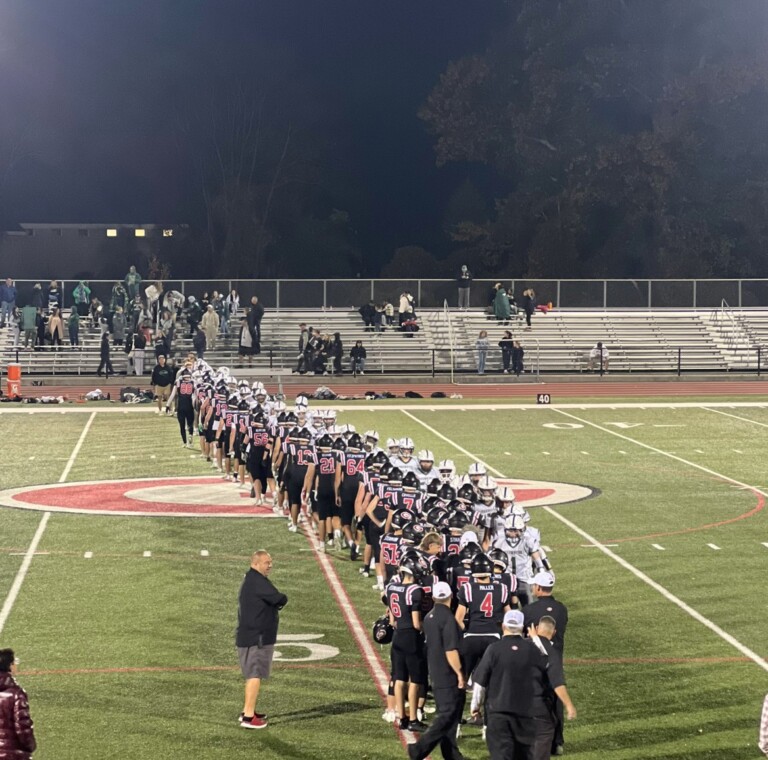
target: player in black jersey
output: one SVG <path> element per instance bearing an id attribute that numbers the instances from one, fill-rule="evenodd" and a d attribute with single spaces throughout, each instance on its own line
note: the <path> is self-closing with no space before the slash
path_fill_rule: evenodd
<path id="1" fill-rule="evenodd" d="M 358 538 L 353 530 L 353 520 L 355 516 L 355 505 L 365 466 L 365 455 L 362 439 L 355 432 L 346 440 L 346 450 L 339 453 L 335 482 L 336 505 L 339 507 L 341 527 L 350 549 L 350 557 L 353 561 L 357 559 L 358 551 Z"/>
<path id="2" fill-rule="evenodd" d="M 333 534 L 337 543 L 337 548 L 341 549 L 341 533 L 339 525 L 338 510 L 335 499 L 335 483 L 337 458 L 332 448 L 333 441 L 327 433 L 316 439 L 317 463 L 314 490 L 314 504 L 316 508 L 319 547 L 321 551 L 325 551 L 326 536 Z"/>
<path id="3" fill-rule="evenodd" d="M 404 543 L 403 531 L 407 524 L 413 521 L 413 515 L 405 510 L 399 510 L 391 515 L 390 524 L 390 531 L 385 533 L 380 540 L 381 563 L 384 573 L 386 583 L 388 583 L 396 573 L 400 562 L 400 550 Z"/>
<path id="4" fill-rule="evenodd" d="M 290 467 L 286 469 L 287 487 L 290 509 L 289 531 L 297 533 L 299 516 L 302 505 L 307 505 L 309 492 L 313 484 L 317 459 L 310 430 L 303 428 L 295 428 L 290 435 L 291 442 L 289 446 L 290 454 Z"/>
<path id="5" fill-rule="evenodd" d="M 509 592 L 510 606 L 516 609 L 519 607 L 519 601 L 517 597 L 517 578 L 513 568 L 509 568 L 509 559 L 506 552 L 497 548 L 493 548 L 488 551 L 487 555 L 493 564 L 493 571 L 492 580 L 505 586 Z"/>
<path id="6" fill-rule="evenodd" d="M 462 651 L 463 672 L 469 677 L 481 659 L 487 647 L 494 641 L 500 638 L 502 620 L 506 611 L 510 609 L 510 598 L 508 588 L 502 584 L 493 581 L 493 564 L 485 554 L 479 553 L 473 559 L 470 566 L 471 578 L 458 589 L 457 596 L 458 603 L 455 615 L 457 622 L 464 632 Z"/>
<path id="7" fill-rule="evenodd" d="M 190 370 L 185 367 L 178 374 L 171 394 L 166 405 L 166 414 L 171 407 L 174 400 L 176 401 L 177 415 L 183 446 L 189 448 L 193 448 L 194 412 L 195 389 Z"/>
<path id="8" fill-rule="evenodd" d="M 421 631 L 422 616 L 421 611 L 423 592 L 415 580 L 418 572 L 413 562 L 404 562 L 399 568 L 399 582 L 391 582 L 386 589 L 386 597 L 390 621 L 394 629 L 391 653 L 392 672 L 394 683 L 396 709 L 401 729 L 421 731 L 427 727 L 417 720 L 417 709 L 420 689 L 426 685 L 426 661 Z M 405 711 L 406 691 L 408 699 L 408 716 Z"/>
<path id="9" fill-rule="evenodd" d="M 266 422 L 264 414 L 260 407 L 256 404 L 249 414 L 246 420 L 247 429 L 244 438 L 247 468 L 252 484 L 252 495 L 256 500 L 257 505 L 263 504 L 267 486 L 267 480 L 271 475 L 271 443 L 269 434 L 266 428 Z"/>

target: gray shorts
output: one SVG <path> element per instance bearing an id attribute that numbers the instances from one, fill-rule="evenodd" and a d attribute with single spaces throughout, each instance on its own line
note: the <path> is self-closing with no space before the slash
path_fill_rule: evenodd
<path id="1" fill-rule="evenodd" d="M 274 653 L 274 645 L 260 647 L 256 646 L 248 647 L 237 647 L 239 660 L 242 673 L 245 679 L 265 679 L 270 676 L 272 660 Z"/>

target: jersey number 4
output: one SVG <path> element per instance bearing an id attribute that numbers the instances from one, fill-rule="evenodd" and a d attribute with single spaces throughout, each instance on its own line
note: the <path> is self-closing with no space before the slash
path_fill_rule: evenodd
<path id="1" fill-rule="evenodd" d="M 492 593 L 488 592 L 485 596 L 479 608 L 484 614 L 485 618 L 489 618 L 493 617 L 494 610 L 493 601 L 493 597 Z"/>

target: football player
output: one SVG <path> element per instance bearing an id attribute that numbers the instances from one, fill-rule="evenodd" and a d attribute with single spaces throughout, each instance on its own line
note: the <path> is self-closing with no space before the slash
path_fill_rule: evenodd
<path id="1" fill-rule="evenodd" d="M 297 427 L 290 432 L 290 467 L 286 469 L 288 498 L 290 510 L 289 531 L 294 533 L 298 531 L 298 522 L 301 506 L 308 506 L 308 496 L 313 484 L 317 462 L 317 458 L 310 431 L 305 427 Z"/>
<path id="2" fill-rule="evenodd" d="M 426 658 L 421 634 L 423 591 L 416 581 L 418 573 L 416 565 L 413 561 L 405 561 L 398 567 L 399 583 L 390 583 L 385 590 L 390 622 L 394 629 L 391 651 L 391 660 L 394 683 L 395 701 L 400 729 L 420 732 L 426 730 L 426 726 L 418 720 L 417 711 L 420 689 L 426 686 Z M 406 692 L 408 704 L 408 715 L 405 710 Z"/>
<path id="3" fill-rule="evenodd" d="M 439 474 L 434 468 L 434 454 L 429 450 L 425 449 L 419 451 L 417 456 L 418 466 L 415 473 L 419 480 L 421 485 L 422 491 L 427 492 L 430 483 L 437 481 L 439 482 Z"/>
<path id="4" fill-rule="evenodd" d="M 194 414 L 195 386 L 189 368 L 185 367 L 179 371 L 165 409 L 167 414 L 172 405 L 176 400 L 176 412 L 184 448 L 193 448 Z"/>
<path id="5" fill-rule="evenodd" d="M 517 579 L 514 571 L 514 567 L 510 569 L 508 555 L 503 551 L 496 548 L 491 548 L 487 555 L 493 564 L 493 571 L 492 580 L 507 587 L 509 593 L 510 605 L 514 608 L 519 607 L 519 601 L 517 598 Z"/>
<path id="6" fill-rule="evenodd" d="M 251 496 L 256 499 L 256 505 L 263 505 L 267 486 L 267 480 L 271 475 L 271 442 L 269 434 L 266 428 L 266 421 L 264 413 L 255 400 L 246 419 L 247 428 L 244 438 L 247 470 L 252 484 Z"/>
<path id="7" fill-rule="evenodd" d="M 379 437 L 380 439 L 378 431 L 372 429 L 365 432 L 363 436 L 364 450 L 365 448 L 366 453 L 377 453 L 382 450 L 378 447 Z"/>
<path id="8" fill-rule="evenodd" d="M 511 567 L 514 567 L 518 584 L 517 597 L 523 607 L 533 601 L 529 585 L 534 574 L 533 567 L 537 573 L 541 570 L 552 570 L 551 566 L 535 535 L 526 530 L 524 518 L 519 515 L 511 514 L 505 520 L 505 533 L 503 537 L 497 537 L 494 541 L 494 547 L 500 549 L 506 553 Z"/>
<path id="9" fill-rule="evenodd" d="M 355 516 L 355 506 L 365 466 L 365 454 L 362 440 L 359 435 L 353 434 L 346 440 L 346 449 L 338 454 L 335 479 L 335 503 L 339 507 L 341 528 L 350 550 L 350 560 L 355 561 L 358 555 L 358 544 L 357 537 L 353 531 L 353 524 Z"/>
<path id="10" fill-rule="evenodd" d="M 399 440 L 394 438 L 388 438 L 387 443 L 387 453 L 390 458 L 395 457 L 399 454 Z"/>
<path id="11" fill-rule="evenodd" d="M 386 584 L 389 583 L 399 567 L 400 557 L 400 549 L 403 544 L 403 530 L 407 524 L 413 522 L 414 516 L 406 510 L 397 510 L 389 515 L 390 530 L 381 535 L 380 543 L 381 563 Z"/>
<path id="12" fill-rule="evenodd" d="M 341 551 L 341 527 L 335 493 L 335 483 L 337 464 L 337 458 L 332 448 L 333 443 L 329 435 L 325 434 L 319 437 L 315 442 L 318 460 L 314 488 L 314 504 L 316 508 L 319 547 L 321 551 L 325 551 L 326 536 L 332 534 L 337 549 Z"/>
<path id="13" fill-rule="evenodd" d="M 392 466 L 398 468 L 404 473 L 411 471 L 415 473 L 419 466 L 417 460 L 413 458 L 414 447 L 414 443 L 411 438 L 403 437 L 398 443 L 398 453 L 390 458 Z"/>
<path id="14" fill-rule="evenodd" d="M 456 470 L 454 462 L 450 459 L 448 459 L 439 461 L 438 468 L 439 476 L 442 483 L 450 485 L 454 487 L 456 486 Z"/>

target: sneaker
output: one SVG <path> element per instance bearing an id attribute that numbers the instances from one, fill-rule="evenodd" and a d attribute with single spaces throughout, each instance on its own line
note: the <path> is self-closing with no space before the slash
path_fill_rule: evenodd
<path id="1" fill-rule="evenodd" d="M 394 723 L 396 718 L 396 714 L 394 710 L 386 709 L 382 715 L 383 720 L 388 723 Z"/>
<path id="2" fill-rule="evenodd" d="M 373 585 L 372 584 L 372 589 L 382 592 L 384 591 L 384 586 L 380 585 L 377 583 Z"/>
<path id="3" fill-rule="evenodd" d="M 360 571 L 361 575 L 365 578 L 369 578 L 370 576 L 370 570 L 366 567 L 360 569 Z"/>
<path id="4" fill-rule="evenodd" d="M 410 721 L 407 727 L 411 732 L 424 733 L 428 728 L 428 726 L 420 720 L 418 719 L 414 721 Z"/>
<path id="5" fill-rule="evenodd" d="M 395 718 L 395 725 L 401 730 L 410 730 L 409 722 L 409 718 Z"/>
<path id="6" fill-rule="evenodd" d="M 250 498 L 256 498 L 255 488 L 251 487 L 250 492 Z"/>
<path id="7" fill-rule="evenodd" d="M 239 722 L 240 726 L 247 729 L 259 729 L 266 728 L 268 724 L 266 719 L 260 717 L 255 715 L 251 718 L 246 720 L 245 716 L 242 716 Z"/>
<path id="8" fill-rule="evenodd" d="M 254 715 L 256 717 L 266 721 L 268 717 L 267 714 L 262 714 L 255 712 Z M 245 714 L 244 713 L 240 713 L 239 719 L 242 721 L 245 716 Z"/>
<path id="9" fill-rule="evenodd" d="M 462 734 L 462 730 L 461 725 L 457 725 L 456 730 L 456 738 L 457 740 L 461 738 Z"/>
<path id="10" fill-rule="evenodd" d="M 355 561 L 357 560 L 358 556 L 358 552 L 357 547 L 355 543 L 350 544 L 350 560 L 354 562 Z"/>
<path id="11" fill-rule="evenodd" d="M 317 547 L 318 552 L 324 554 L 326 551 L 325 544 L 322 542 L 318 542 Z"/>
<path id="12" fill-rule="evenodd" d="M 553 752 L 551 753 L 555 756 L 562 756 L 564 753 L 564 749 L 563 745 L 556 745 Z"/>
<path id="13" fill-rule="evenodd" d="M 288 528 L 289 532 L 294 533 L 296 533 L 298 530 L 298 526 L 292 523 L 290 523 Z"/>

